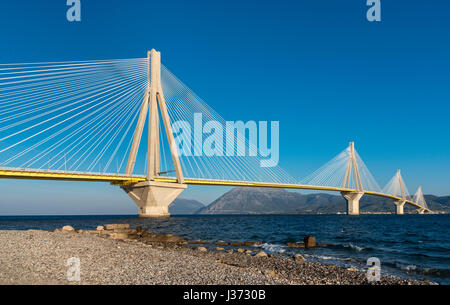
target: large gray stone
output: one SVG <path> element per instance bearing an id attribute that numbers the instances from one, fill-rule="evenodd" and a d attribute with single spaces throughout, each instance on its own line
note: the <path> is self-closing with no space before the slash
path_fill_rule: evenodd
<path id="1" fill-rule="evenodd" d="M 61 228 L 63 229 L 60 229 L 64 232 L 74 232 L 75 230 L 72 226 L 68 225 L 65 226 Z"/>

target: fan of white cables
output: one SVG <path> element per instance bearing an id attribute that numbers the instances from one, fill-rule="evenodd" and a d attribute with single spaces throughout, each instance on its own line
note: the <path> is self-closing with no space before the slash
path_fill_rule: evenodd
<path id="1" fill-rule="evenodd" d="M 127 153 L 131 143 L 135 122 L 147 83 L 147 58 L 111 60 L 31 63 L 25 64 L 8 64 L 0 65 L 0 167 L 6 167 L 32 169 L 120 173 L 124 171 Z"/>
<path id="2" fill-rule="evenodd" d="M 409 192 L 401 176 L 397 173 L 389 180 L 389 181 L 385 186 L 382 191 L 382 193 L 390 195 L 397 197 L 402 198 L 402 193 L 401 191 L 403 187 L 403 189 L 405 196 L 406 199 L 411 199 L 410 193 Z"/>
<path id="3" fill-rule="evenodd" d="M 414 202 L 423 207 L 428 209 L 428 206 L 425 199 L 423 194 L 422 191 L 421 187 L 419 187 L 413 198 L 413 202 Z"/>
<path id="4" fill-rule="evenodd" d="M 226 121 L 165 67 L 163 65 L 161 74 L 163 90 L 171 122 L 183 127 L 182 132 L 190 131 L 192 136 L 185 138 L 188 145 L 180 146 L 182 169 L 186 177 L 193 178 L 220 180 L 279 183 L 295 183 L 296 179 L 278 166 L 266 167 L 261 166 L 261 161 L 266 160 L 267 156 L 262 156 L 258 150 L 255 142 L 251 142 L 245 133 L 237 131 L 235 136 L 226 133 Z M 214 126 L 222 130 L 215 130 L 221 135 L 216 144 L 218 153 L 208 154 L 202 149 L 211 133 L 203 132 L 209 122 L 214 122 Z M 201 118 L 202 124 L 200 132 L 194 122 L 194 115 Z M 227 145 L 233 149 L 234 154 L 228 154 Z M 204 134 L 196 137 L 196 132 Z M 164 151 L 168 152 L 167 146 Z M 238 155 L 238 151 L 243 153 Z"/>
<path id="5" fill-rule="evenodd" d="M 343 186 L 348 163 L 351 156 L 350 148 L 347 148 L 317 170 L 299 182 L 302 184 L 316 186 L 325 186 L 329 187 L 342 188 Z M 363 190 L 370 191 L 379 192 L 381 189 L 363 161 L 357 152 L 355 150 L 355 158 Z M 351 170 L 349 176 L 349 183 L 348 188 L 353 189 L 357 189 L 353 170 Z"/>

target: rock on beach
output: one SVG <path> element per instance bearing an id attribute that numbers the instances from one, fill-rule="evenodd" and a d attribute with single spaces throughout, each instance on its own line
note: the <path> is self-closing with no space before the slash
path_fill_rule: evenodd
<path id="1" fill-rule="evenodd" d="M 141 228 L 132 229 L 127 225 L 104 225 L 104 230 L 94 230 L 76 231 L 73 227 L 67 226 L 54 232 L 34 230 L 30 231 L 0 231 L 0 257 L 1 263 L 0 284 L 165 284 L 202 285 L 211 284 L 234 285 L 238 284 L 253 285 L 277 284 L 281 285 L 300 284 L 368 284 L 365 272 L 313 262 L 304 261 L 298 255 L 294 258 L 270 255 L 262 251 L 253 256 L 241 254 L 230 249 L 226 251 L 205 251 L 206 247 L 190 248 L 182 238 L 169 234 L 154 234 Z M 67 279 L 67 260 L 74 257 L 79 259 L 82 271 L 80 281 L 74 282 Z M 400 285 L 417 284 L 430 284 L 426 281 L 416 281 L 382 275 L 380 284 Z"/>

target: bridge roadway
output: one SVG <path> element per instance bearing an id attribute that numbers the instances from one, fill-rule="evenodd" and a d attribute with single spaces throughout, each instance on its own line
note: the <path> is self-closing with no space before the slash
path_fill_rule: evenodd
<path id="1" fill-rule="evenodd" d="M 109 173 L 105 174 L 63 171 L 43 170 L 13 169 L 15 168 L 0 168 L 0 178 L 13 179 L 51 180 L 68 181 L 107 182 L 116 185 L 129 185 L 147 180 L 145 176 L 133 175 L 129 176 Z M 261 182 L 232 181 L 224 180 L 194 179 L 185 177 L 184 182 L 189 185 L 203 185 L 247 187 L 263 187 L 272 188 L 295 189 L 317 190 L 343 192 L 355 192 L 354 189 L 341 188 L 335 187 L 294 184 L 267 183 Z M 394 200 L 402 200 L 402 198 L 382 193 L 370 191 L 364 191 L 364 194 L 387 198 Z M 159 177 L 154 179 L 157 181 L 175 183 L 177 182 L 176 178 L 170 177 Z M 432 211 L 419 205 L 407 199 L 405 203 L 417 208 L 423 208 L 427 213 Z"/>

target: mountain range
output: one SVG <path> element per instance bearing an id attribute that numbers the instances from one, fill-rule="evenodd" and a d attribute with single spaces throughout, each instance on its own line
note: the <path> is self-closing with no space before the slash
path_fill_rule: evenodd
<path id="1" fill-rule="evenodd" d="M 346 212 L 346 203 L 342 196 L 325 193 L 305 194 L 278 189 L 246 187 L 241 187 L 232 189 L 215 200 L 206 206 L 196 200 L 178 199 L 171 205 L 169 211 L 173 214 L 291 214 L 333 214 Z M 395 207 L 391 199 L 384 198 L 366 195 L 360 199 L 360 213 L 395 213 Z M 428 206 L 432 211 L 439 212 L 450 213 L 450 196 L 443 196 L 425 195 Z M 415 212 L 415 208 L 405 205 L 405 213 L 411 213 Z"/>
<path id="2" fill-rule="evenodd" d="M 198 201 L 189 199 L 177 198 L 169 207 L 169 213 L 172 215 L 185 215 L 194 214 L 199 210 L 204 207 L 204 204 Z"/>

